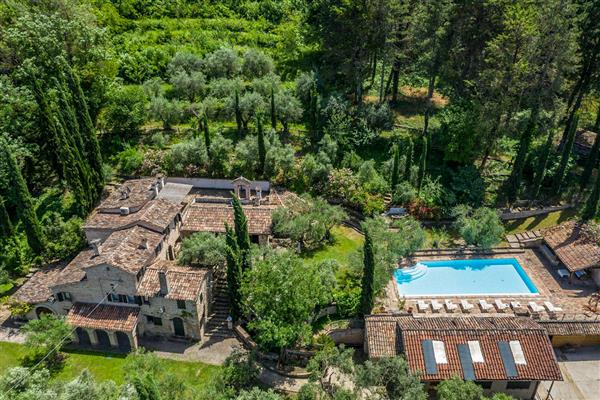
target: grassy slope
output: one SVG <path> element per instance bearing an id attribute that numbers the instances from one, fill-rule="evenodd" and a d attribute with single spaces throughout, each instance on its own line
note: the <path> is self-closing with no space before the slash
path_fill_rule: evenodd
<path id="1" fill-rule="evenodd" d="M 88 369 L 98 381 L 111 380 L 118 384 L 123 383 L 124 374 L 123 367 L 126 359 L 121 355 L 80 351 L 70 351 L 63 370 L 56 375 L 55 379 L 64 380 L 70 380 L 79 375 L 83 369 Z M 210 381 L 215 375 L 220 367 L 196 362 L 186 362 L 170 360 L 162 360 L 167 370 L 186 381 L 191 386 L 199 387 Z M 8 368 L 20 365 L 20 359 L 25 353 L 25 347 L 18 344 L 0 342 L 0 376 Z"/>
<path id="2" fill-rule="evenodd" d="M 316 251 L 308 254 L 304 256 L 305 260 L 312 263 L 319 262 L 330 259 L 335 259 L 343 266 L 348 264 L 348 255 L 361 246 L 364 238 L 358 233 L 352 229 L 344 226 L 337 226 L 332 229 L 332 234 L 334 239 L 334 243 Z"/>
<path id="3" fill-rule="evenodd" d="M 550 213 L 546 216 L 532 217 L 525 219 L 510 221 L 505 226 L 507 234 L 513 234 L 531 230 L 537 230 L 554 226 L 574 218 L 577 211 L 572 209 Z"/>

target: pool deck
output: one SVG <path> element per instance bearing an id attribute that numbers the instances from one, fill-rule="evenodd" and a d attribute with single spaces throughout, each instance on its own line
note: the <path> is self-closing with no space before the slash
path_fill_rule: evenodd
<path id="1" fill-rule="evenodd" d="M 522 267 L 538 289 L 539 295 L 474 296 L 437 296 L 413 298 L 402 298 L 398 291 L 396 281 L 392 278 L 385 289 L 385 294 L 379 299 L 378 303 L 386 312 L 399 312 L 402 300 L 404 300 L 403 311 L 410 311 L 416 315 L 426 316 L 431 315 L 450 314 L 463 315 L 467 313 L 460 307 L 460 300 L 467 300 L 473 307 L 468 314 L 499 315 L 515 314 L 520 315 L 527 315 L 543 319 L 585 319 L 599 317 L 587 307 L 592 295 L 599 290 L 591 279 L 583 281 L 574 278 L 573 283 L 569 283 L 567 278 L 562 278 L 558 275 L 556 267 L 552 267 L 542 253 L 535 249 L 499 249 L 483 253 L 457 250 L 423 251 L 412 257 L 404 260 L 401 265 L 413 265 L 420 261 L 493 258 L 516 258 Z M 493 302 L 498 299 L 507 305 L 515 301 L 520 302 L 521 307 L 516 309 L 509 307 L 502 311 L 497 309 Z M 550 301 L 554 306 L 562 308 L 562 311 L 551 313 L 544 308 L 544 301 Z M 531 300 L 545 310 L 535 313 L 527 306 Z M 489 311 L 483 311 L 479 304 L 480 299 L 485 300 L 493 306 Z M 444 304 L 444 300 L 451 300 L 457 307 L 454 311 L 447 310 Z M 425 301 L 429 305 L 426 311 L 420 311 L 417 306 L 417 300 Z M 432 311 L 431 300 L 437 300 L 443 307 L 438 311 Z"/>

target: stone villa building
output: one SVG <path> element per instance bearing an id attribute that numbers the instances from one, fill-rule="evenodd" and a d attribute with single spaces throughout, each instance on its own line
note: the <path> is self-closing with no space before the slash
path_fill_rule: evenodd
<path id="1" fill-rule="evenodd" d="M 146 178 L 127 181 L 109 194 L 87 219 L 83 228 L 89 246 L 67 264 L 38 271 L 12 296 L 15 300 L 28 303 L 33 307 L 25 318 L 34 319 L 45 313 L 64 315 L 76 331 L 73 340 L 84 345 L 106 348 L 118 348 L 124 351 L 137 347 L 139 337 L 154 336 L 184 338 L 201 341 L 208 330 L 216 334 L 223 333 L 227 312 L 223 281 L 219 282 L 218 273 L 212 270 L 177 265 L 175 260 L 182 235 L 202 231 L 218 233 L 224 232 L 224 223 L 233 223 L 233 211 L 231 205 L 231 193 L 235 191 L 241 198 L 254 242 L 267 243 L 271 232 L 271 213 L 279 204 L 276 193 L 272 195 L 268 182 L 254 182 L 241 178 L 232 181 L 212 179 L 160 178 Z"/>

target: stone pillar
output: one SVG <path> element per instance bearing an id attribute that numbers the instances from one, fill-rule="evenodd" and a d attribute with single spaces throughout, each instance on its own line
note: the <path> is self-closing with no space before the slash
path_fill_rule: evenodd
<path id="1" fill-rule="evenodd" d="M 98 339 L 96 333 L 94 329 L 85 329 L 87 332 L 90 339 L 90 342 L 92 346 L 97 346 L 98 344 Z"/>
<path id="2" fill-rule="evenodd" d="M 237 183 L 234 187 L 234 191 L 237 198 L 238 197 L 239 199 L 240 195 L 240 187 Z"/>
<path id="3" fill-rule="evenodd" d="M 107 332 L 109 339 L 109 340 L 111 347 L 118 347 L 118 341 L 116 335 L 117 334 L 113 331 L 108 331 L 107 329 L 106 333 Z"/>
<path id="4" fill-rule="evenodd" d="M 132 349 L 137 349 L 138 347 L 138 343 L 137 336 L 134 329 L 134 331 L 130 333 L 127 333 L 130 343 Z"/>
<path id="5" fill-rule="evenodd" d="M 247 184 L 244 188 L 245 192 L 245 196 L 246 200 L 250 200 L 251 196 L 251 187 L 248 185 Z"/>
<path id="6" fill-rule="evenodd" d="M 71 337 L 72 343 L 77 344 L 79 344 L 79 337 L 76 330 L 71 333 Z"/>

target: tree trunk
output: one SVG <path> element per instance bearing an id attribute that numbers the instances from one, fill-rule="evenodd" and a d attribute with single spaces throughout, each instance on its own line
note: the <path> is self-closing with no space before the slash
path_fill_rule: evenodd
<path id="1" fill-rule="evenodd" d="M 543 150 L 542 154 L 539 160 L 533 185 L 532 196 L 534 199 L 538 196 L 545 176 L 547 164 L 552 143 L 554 135 L 554 130 L 552 126 L 548 130 L 548 134 Z"/>
<path id="2" fill-rule="evenodd" d="M 576 115 L 572 121 L 566 140 L 563 143 L 563 148 L 562 152 L 561 159 L 554 183 L 555 193 L 558 194 L 562 188 L 563 183 L 569 159 L 571 155 L 576 130 L 577 130 L 578 119 Z"/>
<path id="3" fill-rule="evenodd" d="M 383 58 L 382 61 L 381 65 L 380 80 L 379 101 L 380 104 L 382 104 L 384 100 L 385 94 L 384 86 L 385 76 L 384 77 L 385 71 L 385 58 Z"/>
<path id="4" fill-rule="evenodd" d="M 526 158 L 534 131 L 536 127 L 539 114 L 539 104 L 537 104 L 534 110 L 533 108 L 527 127 L 521 135 L 518 150 L 513 164 L 513 168 L 508 182 L 507 195 L 509 202 L 513 202 L 516 198 L 521 184 L 522 174 Z"/>
<path id="5" fill-rule="evenodd" d="M 375 80 L 377 68 L 377 53 L 375 50 L 375 54 L 374 52 L 371 65 L 371 87 L 375 84 Z"/>
<path id="6" fill-rule="evenodd" d="M 395 67 L 393 71 L 393 75 L 392 79 L 393 83 L 392 92 L 392 102 L 397 102 L 398 98 L 399 88 L 399 73 L 400 75 L 399 67 L 397 68 Z"/>
<path id="7" fill-rule="evenodd" d="M 600 197 L 600 172 L 596 177 L 594 188 L 588 199 L 584 210 L 582 214 L 582 218 L 584 221 L 588 221 L 594 218 L 596 214 Z"/>
<path id="8" fill-rule="evenodd" d="M 599 106 L 595 123 L 593 129 L 596 135 L 594 142 L 587 160 L 585 168 L 582 174 L 580 185 L 580 189 L 583 191 L 587 186 L 593 170 L 597 163 L 598 158 L 600 151 L 600 132 L 599 134 L 600 126 L 600 106 Z"/>
<path id="9" fill-rule="evenodd" d="M 428 135 L 428 130 L 429 122 L 432 106 L 432 99 L 434 91 L 435 82 L 436 78 L 436 74 L 432 74 L 429 79 L 426 108 L 424 116 L 424 124 L 422 133 L 423 137 Z"/>

